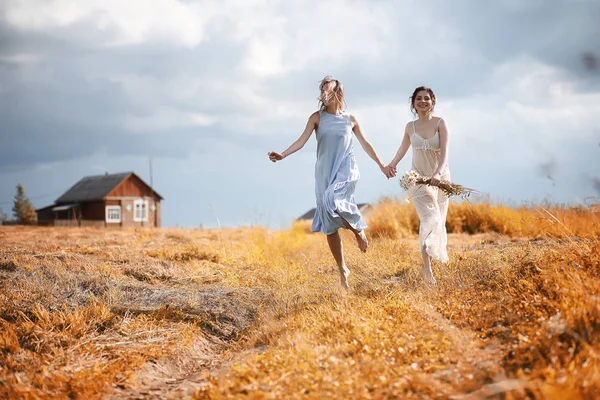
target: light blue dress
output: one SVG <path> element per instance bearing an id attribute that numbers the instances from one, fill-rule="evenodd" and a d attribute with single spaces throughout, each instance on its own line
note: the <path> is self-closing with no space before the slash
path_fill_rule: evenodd
<path id="1" fill-rule="evenodd" d="M 346 220 L 352 228 L 360 231 L 366 228 L 367 224 L 363 220 L 354 198 L 355 187 L 360 177 L 354 154 L 352 126 L 350 115 L 344 112 L 336 115 L 323 111 L 319 111 L 320 121 L 316 132 L 317 146 L 317 159 L 315 167 L 315 178 L 316 210 L 312 226 L 312 232 L 322 232 L 328 235 L 335 233 L 339 228 L 346 228 L 342 220 Z"/>

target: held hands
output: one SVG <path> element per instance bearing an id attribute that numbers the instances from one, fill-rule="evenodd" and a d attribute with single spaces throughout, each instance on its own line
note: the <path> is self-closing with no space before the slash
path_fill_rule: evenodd
<path id="1" fill-rule="evenodd" d="M 397 173 L 396 167 L 392 167 L 391 165 L 388 165 L 380 169 L 388 179 L 395 177 Z"/>
<path id="2" fill-rule="evenodd" d="M 283 160 L 285 157 L 285 156 L 284 152 L 280 153 L 276 152 L 271 151 L 273 152 L 269 152 L 268 154 L 270 161 L 275 162 Z"/>

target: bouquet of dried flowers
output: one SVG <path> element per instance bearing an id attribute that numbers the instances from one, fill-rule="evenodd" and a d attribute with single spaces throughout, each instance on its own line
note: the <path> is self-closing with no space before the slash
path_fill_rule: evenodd
<path id="1" fill-rule="evenodd" d="M 448 197 L 453 196 L 459 196 L 465 198 L 469 197 L 472 193 L 478 194 L 479 192 L 473 189 L 465 187 L 461 185 L 444 180 L 441 179 L 437 187 L 445 193 Z M 409 170 L 400 179 L 400 184 L 401 188 L 407 191 L 412 187 L 419 185 L 430 185 L 431 179 L 423 177 L 414 170 Z"/>

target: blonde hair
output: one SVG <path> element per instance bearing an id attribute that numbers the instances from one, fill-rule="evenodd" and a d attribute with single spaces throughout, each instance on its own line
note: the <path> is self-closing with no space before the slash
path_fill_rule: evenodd
<path id="1" fill-rule="evenodd" d="M 322 90 L 326 87 L 324 92 L 332 96 L 338 110 L 343 111 L 346 107 L 346 102 L 345 100 L 343 86 L 341 82 L 329 75 L 321 80 L 320 84 L 319 89 Z M 319 96 L 319 109 L 323 111 L 326 110 L 326 106 L 321 96 Z"/>

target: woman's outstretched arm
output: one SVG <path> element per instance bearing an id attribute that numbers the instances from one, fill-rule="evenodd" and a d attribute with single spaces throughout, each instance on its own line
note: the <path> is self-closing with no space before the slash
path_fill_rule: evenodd
<path id="1" fill-rule="evenodd" d="M 314 131 L 318 126 L 320 117 L 317 111 L 310 116 L 303 133 L 301 135 L 296 141 L 285 150 L 280 153 L 272 151 L 268 153 L 269 158 L 272 162 L 276 162 L 281 160 L 301 149 L 306 143 Z"/>
<path id="2" fill-rule="evenodd" d="M 403 158 L 406 154 L 410 146 L 410 136 L 409 129 L 407 124 L 403 138 L 402 142 L 396 153 L 396 154 L 392 160 L 388 165 L 396 170 L 397 165 Z"/>
<path id="3" fill-rule="evenodd" d="M 372 159 L 376 162 L 382 172 L 389 178 L 391 177 L 391 171 L 385 167 L 383 163 L 380 159 L 372 145 L 366 138 L 361 129 L 360 125 L 358 121 L 355 117 L 351 115 L 351 120 L 353 125 L 352 129 L 358 140 L 364 150 L 369 156 Z"/>

